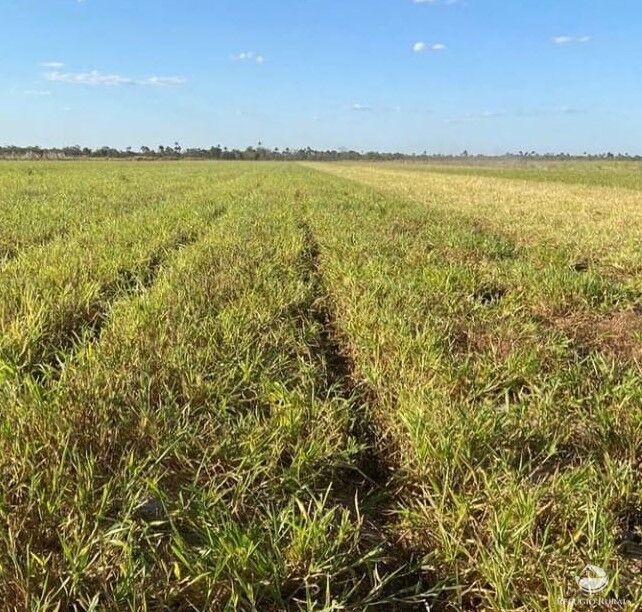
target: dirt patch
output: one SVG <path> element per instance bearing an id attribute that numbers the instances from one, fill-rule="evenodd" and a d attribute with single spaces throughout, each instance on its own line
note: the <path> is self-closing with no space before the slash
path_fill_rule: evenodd
<path id="1" fill-rule="evenodd" d="M 589 267 L 589 261 L 584 259 L 582 259 L 577 261 L 571 266 L 574 271 L 579 273 L 588 271 Z"/>
<path id="2" fill-rule="evenodd" d="M 474 297 L 479 302 L 484 305 L 492 305 L 500 301 L 506 294 L 506 289 L 498 286 L 490 285 L 483 286 L 475 292 Z"/>
<path id="3" fill-rule="evenodd" d="M 642 314 L 638 308 L 631 308 L 606 314 L 592 313 L 580 313 L 552 317 L 552 324 L 575 342 L 585 352 L 598 351 L 617 359 L 642 362 Z"/>
<path id="4" fill-rule="evenodd" d="M 464 325 L 453 330 L 452 337 L 452 353 L 460 358 L 471 354 L 490 353 L 499 361 L 504 361 L 515 349 L 519 344 L 519 339 L 510 330 L 499 327 L 491 328 L 485 325 Z"/>
<path id="5" fill-rule="evenodd" d="M 619 555 L 622 560 L 622 573 L 626 580 L 632 584 L 640 580 L 640 576 L 642 576 L 642 507 L 634 502 L 624 506 L 618 513 L 616 542 L 617 542 Z"/>
<path id="6" fill-rule="evenodd" d="M 389 228 L 389 233 L 391 237 L 396 238 L 400 237 L 403 238 L 414 238 L 420 235 L 425 230 L 426 222 L 424 219 L 404 219 L 402 218 L 392 223 L 392 224 Z"/>

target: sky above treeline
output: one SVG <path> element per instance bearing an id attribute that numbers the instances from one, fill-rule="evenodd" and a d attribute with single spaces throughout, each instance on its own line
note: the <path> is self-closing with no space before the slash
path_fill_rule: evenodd
<path id="1" fill-rule="evenodd" d="M 642 153 L 642 2 L 636 0 L 289 0 L 0 0 L 0 145 L 152 147 L 180 142 L 182 146 L 229 146 L 302 147 L 413 152 L 502 154 L 507 151 Z"/>

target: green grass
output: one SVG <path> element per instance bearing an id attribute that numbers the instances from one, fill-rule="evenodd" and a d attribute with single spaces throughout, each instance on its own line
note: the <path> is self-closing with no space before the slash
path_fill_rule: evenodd
<path id="1" fill-rule="evenodd" d="M 449 175 L 396 166 L 254 163 L 11 163 L 0 166 L 0 188 L 11 211 L 19 201 L 29 222 L 12 212 L 1 232 L 9 256 L 0 266 L 0 518 L 0 594 L 9 609 L 373 610 L 377 609 L 568 610 L 581 595 L 573 579 L 588 562 L 604 567 L 611 581 L 601 596 L 621 598 L 632 611 L 641 605 L 642 494 L 639 450 L 642 446 L 642 340 L 639 195 L 607 187 L 576 184 L 570 167 L 567 181 L 552 184 Z M 88 194 L 97 204 L 83 209 Z"/>

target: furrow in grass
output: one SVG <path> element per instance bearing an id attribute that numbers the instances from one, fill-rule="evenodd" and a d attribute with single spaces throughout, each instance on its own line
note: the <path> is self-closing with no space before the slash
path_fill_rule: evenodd
<path id="1" fill-rule="evenodd" d="M 27 372 L 40 385 L 49 385 L 59 378 L 67 360 L 75 353 L 85 349 L 86 345 L 98 342 L 104 327 L 108 324 L 110 315 L 116 303 L 125 301 L 150 289 L 154 283 L 163 266 L 170 264 L 177 253 L 199 239 L 198 233 L 189 233 L 184 235 L 174 237 L 155 252 L 149 254 L 147 259 L 136 269 L 123 270 L 115 281 L 104 287 L 96 297 L 96 303 L 91 309 L 91 317 L 79 320 L 74 328 L 67 327 L 66 335 L 60 339 L 53 352 Z M 225 211 L 219 210 L 217 215 L 223 215 Z"/>
<path id="2" fill-rule="evenodd" d="M 37 392 L 2 410 L 5 457 L 22 457 L 20 463 L 4 461 L 0 511 L 9 528 L 0 550 L 5 577 L 0 589 L 7 600 L 33 604 L 52 597 L 66 606 L 86 607 L 93 598 L 106 607 L 297 609 L 307 600 L 351 603 L 358 609 L 380 600 L 388 578 L 380 568 L 382 550 L 360 538 L 361 522 L 352 512 L 331 499 L 333 478 L 362 450 L 350 433 L 350 400 L 330 391 L 336 378 L 323 370 L 326 357 L 314 351 L 326 341 L 321 323 L 306 306 L 318 298 L 313 279 L 301 274 L 302 235 L 281 200 L 265 202 L 248 190 L 233 211 L 201 241 L 183 250 L 149 290 L 116 305 L 98 341 L 82 348 L 43 402 Z M 30 555 L 49 556 L 49 570 L 33 569 L 27 590 L 24 576 Z M 27 478 L 40 465 L 36 481 Z M 19 599 L 26 590 L 32 599 Z"/>
<path id="3" fill-rule="evenodd" d="M 352 430 L 356 440 L 363 448 L 354 466 L 347 466 L 343 479 L 336 483 L 337 492 L 346 506 L 355 509 L 355 504 L 366 503 L 361 509 L 375 515 L 375 509 L 369 507 L 367 498 L 371 497 L 378 503 L 381 496 L 385 496 L 388 483 L 388 468 L 378 450 L 370 421 L 370 412 L 376 399 L 372 390 L 358 380 L 350 350 L 337 325 L 330 296 L 325 288 L 321 265 L 319 246 L 308 223 L 304 221 L 299 224 L 303 237 L 303 248 L 300 259 L 304 281 L 311 286 L 311 302 L 304 305 L 305 310 L 317 324 L 319 331 L 310 350 L 320 362 L 323 377 L 317 393 L 322 397 L 332 396 L 350 402 L 353 417 Z M 374 524 L 373 529 L 380 530 L 382 526 Z"/>
<path id="4" fill-rule="evenodd" d="M 16 256 L 16 252 L 12 250 L 7 250 L 3 252 L 0 252 L 0 268 Z"/>
<path id="5" fill-rule="evenodd" d="M 303 236 L 301 262 L 304 279 L 311 286 L 313 302 L 307 307 L 319 327 L 318 344 L 311 346 L 311 352 L 321 360 L 325 378 L 320 389 L 321 394 L 330 397 L 335 396 L 349 402 L 351 409 L 351 434 L 361 449 L 353 461 L 338 473 L 333 484 L 333 499 L 350 510 L 353 515 L 360 516 L 363 522 L 360 535 L 365 547 L 381 546 L 387 555 L 381 569 L 392 577 L 382 591 L 404 603 L 407 609 L 414 605 L 424 605 L 423 593 L 430 589 L 425 584 L 417 560 L 410 551 L 399 546 L 389 528 L 394 507 L 395 490 L 390 471 L 392 467 L 386 460 L 384 446 L 378 438 L 376 428 L 372 420 L 377 399 L 372 389 L 359 379 L 350 349 L 341 333 L 335 317 L 331 296 L 325 288 L 319 245 L 308 222 L 303 220 L 300 225 Z"/>

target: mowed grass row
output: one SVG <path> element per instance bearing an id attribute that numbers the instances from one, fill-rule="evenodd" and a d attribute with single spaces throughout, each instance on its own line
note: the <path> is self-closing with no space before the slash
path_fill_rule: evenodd
<path id="1" fill-rule="evenodd" d="M 187 609 L 337 609 L 348 604 L 359 610 L 398 594 L 391 573 L 400 568 L 386 569 L 384 542 L 365 536 L 358 491 L 349 491 L 350 479 L 359 479 L 358 462 L 365 445 L 357 434 L 359 414 L 336 366 L 322 311 L 325 298 L 316 279 L 314 254 L 293 211 L 294 195 L 286 187 L 293 174 L 269 170 L 262 178 L 262 191 L 253 191 L 253 173 L 239 172 L 248 191 L 198 241 L 178 252 L 144 292 L 130 294 L 113 305 L 99 337 L 78 346 L 59 376 L 44 389 L 28 388 L 2 405 L 0 511 L 5 529 L 0 538 L 0 592 L 4 602 L 21 609 L 160 609 L 171 605 Z"/>
<path id="2" fill-rule="evenodd" d="M 30 249 L 88 228 L 104 221 L 112 221 L 120 215 L 138 211 L 145 207 L 159 206 L 174 200 L 175 194 L 180 193 L 187 202 L 198 197 L 203 188 L 211 190 L 213 183 L 226 181 L 237 177 L 237 168 L 220 166 L 204 171 L 197 167 L 153 167 L 137 168 L 131 164 L 113 163 L 105 164 L 68 162 L 63 164 L 24 163 L 14 164 L 1 164 L 0 169 L 0 196 L 2 219 L 0 226 L 0 266 Z"/>
<path id="3" fill-rule="evenodd" d="M 160 267 L 178 250 L 202 236 L 213 222 L 252 188 L 251 179 L 240 180 L 237 171 L 232 180 L 223 181 L 214 173 L 208 189 L 191 185 L 182 191 L 177 184 L 172 198 L 167 196 L 159 203 L 145 202 L 127 214 L 116 214 L 71 235 L 59 238 L 41 247 L 31 249 L 0 268 L 0 380 L 30 374 L 39 381 L 59 371 L 72 347 L 98 335 L 114 301 L 145 289 L 152 282 Z"/>
<path id="4" fill-rule="evenodd" d="M 508 610 L 566 609 L 558 598 L 578 596 L 574 578 L 589 561 L 608 569 L 611 580 L 609 593 L 628 598 L 632 610 L 642 602 L 638 555 L 641 532 L 639 448 L 642 443 L 639 297 L 632 284 L 571 265 L 574 245 L 535 243 L 534 235 L 512 241 L 509 233 L 493 233 L 481 209 L 478 220 L 461 206 L 431 205 L 346 183 L 327 184 L 310 176 L 300 182 L 311 190 L 304 205 L 320 247 L 321 269 L 335 306 L 338 325 L 350 346 L 359 379 L 372 390 L 374 416 L 396 483 L 404 493 L 396 509 L 396 533 L 409 549 L 423 551 L 425 576 L 439 591 L 436 602 L 457 609 L 475 607 Z M 554 217 L 559 202 L 553 200 L 547 205 Z M 566 316 L 564 324 L 547 312 Z M 597 234 L 597 243 L 614 238 Z"/>

